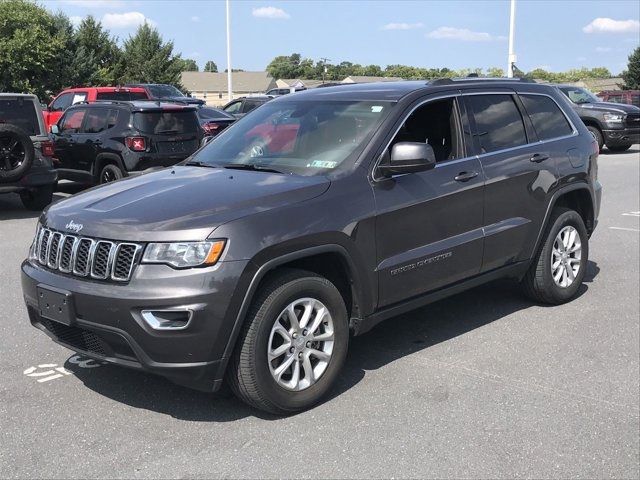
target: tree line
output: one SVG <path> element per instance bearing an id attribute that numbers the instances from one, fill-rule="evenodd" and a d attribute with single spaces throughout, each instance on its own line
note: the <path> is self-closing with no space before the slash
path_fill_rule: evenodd
<path id="1" fill-rule="evenodd" d="M 488 77 L 505 77 L 505 72 L 502 68 L 494 67 L 485 69 L 479 68 L 469 68 L 457 70 L 446 68 L 423 68 L 397 64 L 389 65 L 384 68 L 378 65 L 369 65 L 365 66 L 347 61 L 343 61 L 337 64 L 331 64 L 321 60 L 316 61 L 302 57 L 298 52 L 290 55 L 276 56 L 267 67 L 268 72 L 273 78 L 294 79 L 322 79 L 332 81 L 340 81 L 349 76 L 365 76 L 396 77 L 404 79 L 413 80 L 444 78 L 465 77 L 471 74 Z M 550 72 L 540 68 L 527 72 L 517 71 L 517 76 L 549 81 L 554 83 L 575 82 L 587 79 L 600 79 L 613 77 L 611 73 L 606 67 L 571 69 L 564 72 Z M 628 88 L 637 88 L 640 78 L 638 74 L 640 57 L 640 49 L 636 48 L 629 58 L 629 67 L 622 75 Z"/>

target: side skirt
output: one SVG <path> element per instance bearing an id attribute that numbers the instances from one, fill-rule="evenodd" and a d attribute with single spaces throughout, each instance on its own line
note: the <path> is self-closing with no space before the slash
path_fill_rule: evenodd
<path id="1" fill-rule="evenodd" d="M 360 335 L 370 330 L 382 321 L 405 313 L 461 292 L 500 278 L 515 278 L 519 280 L 524 276 L 530 264 L 530 261 L 523 261 L 487 272 L 468 279 L 408 300 L 382 309 L 369 316 L 362 319 L 351 319 L 354 324 L 353 335 Z"/>

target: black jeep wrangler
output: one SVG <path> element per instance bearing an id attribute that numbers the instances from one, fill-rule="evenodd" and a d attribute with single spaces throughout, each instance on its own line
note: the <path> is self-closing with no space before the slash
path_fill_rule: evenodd
<path id="1" fill-rule="evenodd" d="M 40 210 L 51 203 L 57 174 L 52 165 L 53 146 L 46 132 L 40 102 L 35 95 L 7 93 L 0 93 L 0 193 L 18 193 L 25 207 L 32 210 Z"/>
<path id="2" fill-rule="evenodd" d="M 556 88 L 515 80 L 468 79 L 349 85 L 302 92 L 273 99 L 228 128 L 179 166 L 115 182 L 56 203 L 43 213 L 28 258 L 22 263 L 22 285 L 31 323 L 58 343 L 95 359 L 160 374 L 181 384 L 213 392 L 225 379 L 241 400 L 264 410 L 284 414 L 309 407 L 319 401 L 335 383 L 347 354 L 350 333 L 360 335 L 381 321 L 477 285 L 502 277 L 514 278 L 534 301 L 550 304 L 566 303 L 576 295 L 587 269 L 589 238 L 597 224 L 601 194 L 597 173 L 598 146 L 565 97 Z"/>
<path id="3" fill-rule="evenodd" d="M 611 152 L 623 152 L 630 148 L 632 144 L 640 142 L 640 109 L 636 106 L 627 104 L 606 102 L 585 89 L 568 85 L 558 85 L 559 90 L 571 101 L 574 108 L 597 142 L 600 149 L 605 145 Z"/>

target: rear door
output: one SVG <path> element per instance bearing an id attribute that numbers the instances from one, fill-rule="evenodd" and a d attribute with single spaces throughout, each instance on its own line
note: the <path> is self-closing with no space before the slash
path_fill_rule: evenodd
<path id="1" fill-rule="evenodd" d="M 102 147 L 103 143 L 102 134 L 108 127 L 109 109 L 105 107 L 93 107 L 87 109 L 83 121 L 81 129 L 75 136 L 75 144 L 73 149 L 72 158 L 78 169 L 86 171 L 91 171 L 97 155 Z"/>
<path id="2" fill-rule="evenodd" d="M 478 274 L 481 266 L 483 242 L 483 189 L 484 179 L 478 158 L 466 152 L 464 138 L 469 129 L 463 105 L 459 104 L 457 95 L 446 98 L 417 102 L 412 113 L 403 122 L 384 155 L 388 154 L 396 142 L 425 142 L 433 147 L 437 162 L 436 167 L 428 171 L 374 180 L 373 185 L 377 211 L 376 220 L 377 270 L 379 284 L 379 307 L 387 306 Z"/>
<path id="3" fill-rule="evenodd" d="M 471 120 L 475 151 L 478 155 L 486 178 L 484 209 L 484 231 L 485 239 L 482 271 L 489 271 L 502 266 L 530 258 L 542 224 L 548 201 L 548 194 L 557 180 L 556 162 L 560 156 L 566 158 L 567 153 L 564 145 L 546 141 L 541 142 L 523 105 L 514 91 L 504 90 L 493 93 L 466 92 L 465 99 Z M 544 137 L 562 124 L 544 125 L 549 120 L 544 108 L 549 108 L 548 99 L 557 109 L 557 103 L 545 95 L 542 105 L 538 100 L 538 95 L 526 95 L 526 100 Z M 566 122 L 563 114 L 559 120 Z"/>

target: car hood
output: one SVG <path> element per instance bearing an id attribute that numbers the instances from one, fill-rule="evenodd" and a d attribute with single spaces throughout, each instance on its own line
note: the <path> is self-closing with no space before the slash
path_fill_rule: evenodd
<path id="1" fill-rule="evenodd" d="M 220 225 L 242 217 L 310 199 L 320 195 L 326 191 L 330 184 L 328 178 L 316 176 L 309 177 L 265 172 L 245 171 L 189 166 L 178 166 L 126 179 L 88 190 L 52 205 L 43 213 L 41 220 L 44 225 L 63 232 L 73 232 L 69 227 L 76 229 L 81 225 L 80 235 L 125 241 L 180 241 L 205 239 Z"/>
<path id="2" fill-rule="evenodd" d="M 599 102 L 595 103 L 580 104 L 579 107 L 591 110 L 596 110 L 605 112 L 628 113 L 640 113 L 640 109 L 636 106 L 627 104 L 607 102 Z"/>

